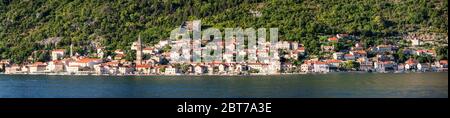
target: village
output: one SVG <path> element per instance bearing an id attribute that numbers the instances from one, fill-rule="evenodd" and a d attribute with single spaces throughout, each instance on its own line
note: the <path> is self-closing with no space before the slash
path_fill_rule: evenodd
<path id="1" fill-rule="evenodd" d="M 51 51 L 51 60 L 46 62 L 36 62 L 25 64 L 13 64 L 7 59 L 0 60 L 0 70 L 4 70 L 4 74 L 36 74 L 59 75 L 264 75 L 287 74 L 321 73 L 340 72 L 376 72 L 380 73 L 393 72 L 397 73 L 408 72 L 433 72 L 448 71 L 448 61 L 444 59 L 440 60 L 425 59 L 418 60 L 411 57 L 421 57 L 436 58 L 436 51 L 431 48 L 424 48 L 424 45 L 434 44 L 434 41 L 415 35 L 410 35 L 402 37 L 402 41 L 396 44 L 386 44 L 369 47 L 359 42 L 358 37 L 347 34 L 337 34 L 328 36 L 324 40 L 320 40 L 321 44 L 320 48 L 322 55 L 308 55 L 306 46 L 296 41 L 280 41 L 273 45 L 269 43 L 258 44 L 260 47 L 251 47 L 243 51 L 236 51 L 236 46 L 240 44 L 231 39 L 229 43 L 219 42 L 223 47 L 219 48 L 217 46 L 212 47 L 204 46 L 199 49 L 192 49 L 176 51 L 167 51 L 167 48 L 179 48 L 187 45 L 191 45 L 196 42 L 161 40 L 157 44 L 149 46 L 142 44 L 140 36 L 132 45 L 130 49 L 136 51 L 136 57 L 134 61 L 125 60 L 126 52 L 120 49 L 114 50 L 114 55 L 105 55 L 105 49 L 101 47 L 97 48 L 95 53 L 96 57 L 74 54 L 71 45 L 70 50 L 60 49 L 55 49 Z M 203 62 L 196 62 L 192 60 L 193 55 L 200 55 L 203 59 L 207 54 L 205 49 L 228 49 L 232 51 L 222 53 L 221 61 Z M 400 57 L 394 55 L 399 52 L 410 57 L 402 62 L 398 61 Z M 351 44 L 349 48 L 337 49 L 336 44 L 341 43 Z M 244 56 L 248 59 L 244 62 L 240 62 L 236 61 L 237 56 Z M 248 56 L 250 52 L 256 52 L 256 56 Z M 268 52 L 272 48 L 278 49 L 274 52 Z M 181 57 L 185 61 L 179 61 Z M 399 45 L 404 45 L 401 49 Z M 193 27 L 192 23 L 188 26 Z"/>

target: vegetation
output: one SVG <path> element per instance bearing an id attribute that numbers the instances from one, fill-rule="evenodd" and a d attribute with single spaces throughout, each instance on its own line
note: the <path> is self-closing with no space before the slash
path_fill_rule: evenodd
<path id="1" fill-rule="evenodd" d="M 100 44 L 110 50 L 119 49 L 127 50 L 132 43 L 140 33 L 145 44 L 153 44 L 160 40 L 168 38 L 171 30 L 188 20 L 201 19 L 203 26 L 221 28 L 229 27 L 256 28 L 270 28 L 275 27 L 279 28 L 280 40 L 294 40 L 299 41 L 305 45 L 309 54 L 318 54 L 320 50 L 319 36 L 341 33 L 347 33 L 360 36 L 369 46 L 381 41 L 379 37 L 394 36 L 409 32 L 443 33 L 447 35 L 448 23 L 447 0 L 326 0 L 223 0 L 219 1 L 213 0 L 144 0 L 127 1 L 123 0 L 111 1 L 54 0 L 1 0 L 0 5 L 0 58 L 9 58 L 16 63 L 24 62 L 35 50 L 48 50 L 56 48 L 66 48 L 72 43 L 81 55 L 93 50 L 92 45 Z M 258 11 L 261 16 L 250 13 L 250 11 Z M 61 40 L 51 40 L 55 37 L 61 37 Z M 339 48 L 348 48 L 344 45 L 338 45 Z"/>

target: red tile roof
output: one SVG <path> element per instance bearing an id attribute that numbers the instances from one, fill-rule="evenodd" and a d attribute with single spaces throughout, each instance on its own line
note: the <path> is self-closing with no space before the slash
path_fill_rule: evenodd
<path id="1" fill-rule="evenodd" d="M 79 63 L 87 63 L 100 60 L 101 59 L 95 58 L 84 58 L 77 61 Z"/>
<path id="2" fill-rule="evenodd" d="M 448 60 L 440 60 L 439 63 L 442 64 L 448 64 Z"/>
<path id="3" fill-rule="evenodd" d="M 150 68 L 151 66 L 147 64 L 144 64 L 140 65 L 136 65 L 136 68 Z"/>
<path id="4" fill-rule="evenodd" d="M 409 59 L 404 63 L 409 64 L 414 64 L 418 63 L 417 60 L 411 58 Z"/>
<path id="5" fill-rule="evenodd" d="M 336 37 L 335 37 L 328 38 L 328 42 L 329 41 L 337 42 L 338 40 L 338 38 Z"/>

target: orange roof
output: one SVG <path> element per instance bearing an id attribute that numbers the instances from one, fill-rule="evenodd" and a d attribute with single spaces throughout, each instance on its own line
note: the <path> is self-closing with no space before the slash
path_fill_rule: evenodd
<path id="1" fill-rule="evenodd" d="M 442 64 L 448 64 L 448 60 L 440 60 L 439 63 Z"/>
<path id="2" fill-rule="evenodd" d="M 342 61 L 341 60 L 331 59 L 330 60 L 326 60 L 326 63 L 341 63 Z"/>
<path id="3" fill-rule="evenodd" d="M 336 37 L 332 37 L 327 39 L 329 40 L 327 41 L 338 41 L 338 38 Z"/>
<path id="4" fill-rule="evenodd" d="M 353 56 L 355 55 L 349 54 L 345 54 L 344 56 L 346 57 Z"/>
<path id="5" fill-rule="evenodd" d="M 367 52 L 363 50 L 362 50 L 355 51 L 359 54 L 367 54 Z"/>
<path id="6" fill-rule="evenodd" d="M 45 66 L 48 64 L 41 62 L 36 62 L 34 63 L 29 67 Z"/>
<path id="7" fill-rule="evenodd" d="M 95 58 L 84 58 L 79 60 L 76 62 L 81 63 L 88 63 L 93 61 L 97 61 L 101 59 Z"/>
<path id="8" fill-rule="evenodd" d="M 145 48 L 142 50 L 153 50 L 153 48 L 147 47 L 149 48 Z"/>
<path id="9" fill-rule="evenodd" d="M 409 64 L 413 64 L 417 63 L 417 60 L 411 58 L 409 59 L 404 63 Z"/>
<path id="10" fill-rule="evenodd" d="M 319 61 L 315 61 L 317 62 L 314 62 L 314 64 L 328 64 L 325 62 Z"/>
<path id="11" fill-rule="evenodd" d="M 62 64 L 62 61 L 58 60 L 53 60 L 52 62 L 55 64 Z"/>
<path id="12" fill-rule="evenodd" d="M 107 62 L 106 65 L 112 66 L 117 65 L 120 63 L 118 62 Z"/>
<path id="13" fill-rule="evenodd" d="M 147 64 L 144 64 L 140 65 L 136 65 L 136 68 L 150 68 L 151 66 Z"/>

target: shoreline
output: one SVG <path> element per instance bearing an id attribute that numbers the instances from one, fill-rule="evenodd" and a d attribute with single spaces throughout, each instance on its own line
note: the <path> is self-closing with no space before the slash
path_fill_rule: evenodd
<path id="1" fill-rule="evenodd" d="M 20 73 L 10 74 L 0 73 L 0 75 L 36 75 L 55 76 L 105 76 L 105 77 L 109 76 L 113 77 L 130 76 L 142 77 L 149 76 L 195 76 L 219 76 L 224 77 L 228 76 L 232 77 L 237 76 L 237 77 L 248 76 L 275 76 L 294 75 L 319 75 L 338 74 L 390 74 L 399 74 L 418 73 L 448 73 L 448 71 L 424 71 L 426 72 L 418 71 L 408 71 L 398 72 L 394 71 L 390 72 L 376 72 L 356 71 L 341 71 L 339 72 L 316 73 L 287 73 L 267 74 L 232 74 L 228 75 L 220 74 L 204 74 L 200 75 L 190 74 L 184 74 L 166 75 L 162 74 L 140 75 L 131 74 L 127 75 L 118 75 L 98 74 L 70 74 L 60 73 L 62 74 L 55 73 L 51 74 L 37 73 L 32 74 L 26 73 Z"/>

